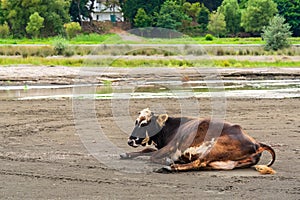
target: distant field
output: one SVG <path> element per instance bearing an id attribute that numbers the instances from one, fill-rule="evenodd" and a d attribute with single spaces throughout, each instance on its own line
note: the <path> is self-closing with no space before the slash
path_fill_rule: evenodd
<path id="1" fill-rule="evenodd" d="M 80 35 L 70 40 L 66 40 L 58 37 L 39 39 L 0 39 L 0 65 L 5 66 L 22 64 L 56 66 L 72 66 L 76 67 L 84 65 L 89 66 L 135 67 L 196 67 L 200 66 L 233 67 L 299 67 L 300 63 L 299 59 L 280 59 L 273 61 L 260 61 L 253 59 L 248 61 L 236 59 L 237 56 L 300 56 L 300 38 L 290 38 L 291 44 L 299 44 L 283 50 L 275 51 L 265 51 L 262 44 L 264 43 L 261 38 L 214 38 L 213 41 L 208 41 L 203 37 L 199 37 L 195 38 L 185 37 L 173 39 L 161 39 L 141 38 L 130 35 L 105 34 L 107 35 L 89 34 L 91 35 Z M 206 56 L 230 56 L 225 59 L 213 59 L 209 61 L 198 58 L 192 61 L 187 60 L 185 61 L 176 60 L 171 56 Z M 59 54 L 55 42 L 59 40 L 66 44 L 64 48 Z M 121 56 L 128 56 L 133 59 L 127 59 L 117 58 Z M 87 59 L 90 55 L 98 57 L 98 59 Z M 143 56 L 137 59 L 136 56 Z"/>
<path id="2" fill-rule="evenodd" d="M 134 37 L 129 37 L 125 39 L 116 34 L 107 34 L 103 35 L 93 34 L 87 35 L 80 35 L 67 41 L 71 44 L 129 44 L 139 44 L 137 43 L 146 44 L 262 44 L 265 42 L 260 38 L 215 38 L 211 41 L 205 40 L 205 37 L 193 37 L 195 38 L 187 37 L 171 39 L 158 39 L 140 38 L 138 39 Z M 28 38 L 16 39 L 9 38 L 7 39 L 0 39 L 0 44 L 47 44 L 52 45 L 58 37 L 53 37 L 51 38 L 29 39 Z M 300 37 L 294 38 L 290 38 L 291 44 L 300 44 Z"/>

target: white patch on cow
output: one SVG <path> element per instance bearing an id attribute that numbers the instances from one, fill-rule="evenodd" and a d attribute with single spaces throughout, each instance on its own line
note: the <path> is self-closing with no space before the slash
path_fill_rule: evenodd
<path id="1" fill-rule="evenodd" d="M 139 112 L 139 117 L 138 115 L 137 121 L 142 124 L 142 123 L 146 123 L 145 124 L 149 121 L 150 121 L 151 117 L 152 117 L 152 113 L 150 109 L 148 108 L 146 108 Z"/>
<path id="2" fill-rule="evenodd" d="M 196 155 L 200 156 L 204 156 L 209 153 L 209 151 L 212 147 L 215 142 L 215 138 L 211 138 L 213 139 L 210 141 L 205 142 L 201 144 L 201 145 L 197 147 L 197 146 L 187 148 L 183 153 L 183 155 L 189 155 L 189 160 L 193 159 L 192 158 L 192 156 Z"/>
<path id="3" fill-rule="evenodd" d="M 209 167 L 210 165 L 213 169 L 217 169 L 230 170 L 235 168 L 237 164 L 237 161 L 233 161 L 230 160 L 226 161 L 216 161 L 209 163 Z"/>
<path id="4" fill-rule="evenodd" d="M 140 122 L 140 126 L 144 125 L 142 124 L 147 124 L 148 121 L 146 119 Z"/>

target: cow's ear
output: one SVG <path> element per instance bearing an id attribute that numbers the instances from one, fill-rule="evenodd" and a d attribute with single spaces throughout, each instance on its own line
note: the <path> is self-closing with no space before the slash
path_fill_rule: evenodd
<path id="1" fill-rule="evenodd" d="M 168 119 L 168 115 L 166 114 L 160 114 L 157 119 L 158 124 L 162 127 L 163 125 L 164 127 L 164 124 L 167 120 Z"/>

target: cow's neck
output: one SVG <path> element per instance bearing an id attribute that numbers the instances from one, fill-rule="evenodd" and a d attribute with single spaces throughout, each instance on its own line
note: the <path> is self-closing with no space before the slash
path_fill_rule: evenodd
<path id="1" fill-rule="evenodd" d="M 154 136 L 151 138 L 155 143 L 157 148 L 159 149 L 164 147 L 165 146 L 172 140 L 176 133 L 180 125 L 184 124 L 185 123 L 191 119 L 187 118 L 175 118 L 169 117 L 165 124 L 159 133 Z"/>

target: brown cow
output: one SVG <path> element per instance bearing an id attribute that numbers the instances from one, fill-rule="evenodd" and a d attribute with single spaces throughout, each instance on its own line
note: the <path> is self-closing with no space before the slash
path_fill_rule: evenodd
<path id="1" fill-rule="evenodd" d="M 151 156 L 151 161 L 167 165 L 162 169 L 172 171 L 182 171 L 196 169 L 223 169 L 227 170 L 237 168 L 245 168 L 258 164 L 262 152 L 266 150 L 272 154 L 272 161 L 267 166 L 261 165 L 257 165 L 256 169 L 262 173 L 275 173 L 270 167 L 275 161 L 275 152 L 271 147 L 265 144 L 257 142 L 252 138 L 246 134 L 244 130 L 238 125 L 231 124 L 227 122 L 215 121 L 208 118 L 190 118 L 186 117 L 176 118 L 170 117 L 166 114 L 155 116 L 148 108 L 141 111 L 137 119 L 132 133 L 128 140 L 128 144 L 133 147 L 144 146 L 153 144 L 156 148 L 147 148 L 141 151 L 121 154 L 121 158 L 126 159 L 133 158 L 146 155 Z"/>

